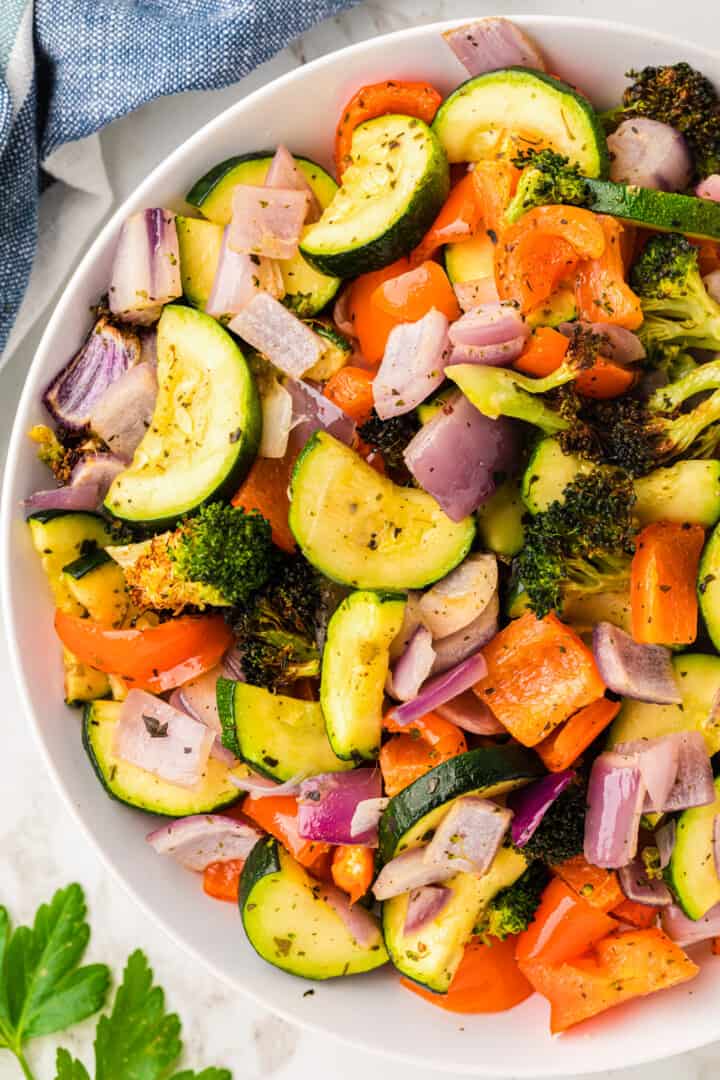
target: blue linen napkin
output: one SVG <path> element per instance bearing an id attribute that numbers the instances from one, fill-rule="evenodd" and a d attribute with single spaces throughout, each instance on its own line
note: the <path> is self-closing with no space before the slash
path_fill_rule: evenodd
<path id="1" fill-rule="evenodd" d="M 38 203 L 41 192 L 51 181 L 42 166 L 63 144 L 89 136 L 104 125 L 157 96 L 193 89 L 217 89 L 241 78 L 317 22 L 355 4 L 359 0 L 33 0 L 3 0 L 0 27 L 0 190 L 3 196 L 0 269 L 0 356 L 4 349 L 27 285 L 37 242 Z"/>

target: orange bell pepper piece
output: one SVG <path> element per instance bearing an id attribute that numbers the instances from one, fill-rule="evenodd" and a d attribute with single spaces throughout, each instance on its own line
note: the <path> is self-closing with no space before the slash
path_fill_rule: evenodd
<path id="1" fill-rule="evenodd" d="M 332 376 L 325 385 L 323 390 L 324 396 L 339 407 L 358 424 L 364 423 L 371 415 L 374 403 L 373 390 L 373 374 L 365 369 L 350 365 L 341 369 Z"/>
<path id="2" fill-rule="evenodd" d="M 324 843 L 305 839 L 298 833 L 297 816 L 298 812 L 297 801 L 294 796 L 269 796 L 261 798 L 254 798 L 249 794 L 244 800 L 241 807 L 242 813 L 253 821 L 262 829 L 278 840 L 298 862 L 316 876 L 326 879 L 329 873 L 331 845 Z"/>
<path id="3" fill-rule="evenodd" d="M 592 906 L 606 913 L 616 908 L 625 899 L 615 872 L 590 865 L 581 854 L 552 867 L 552 871 Z"/>
<path id="4" fill-rule="evenodd" d="M 410 256 L 410 262 L 414 266 L 432 258 L 441 246 L 446 244 L 461 242 L 472 238 L 480 227 L 483 215 L 473 173 L 467 173 L 453 187 L 447 200 L 426 235 Z"/>
<path id="5" fill-rule="evenodd" d="M 223 862 L 217 862 L 209 864 L 203 873 L 203 889 L 209 896 L 219 900 L 238 903 L 239 884 L 245 860 L 236 859 Z"/>
<path id="6" fill-rule="evenodd" d="M 401 320 L 377 308 L 373 301 L 373 295 L 380 284 L 411 270 L 409 259 L 403 257 L 395 262 L 379 270 L 366 273 L 356 278 L 350 287 L 348 304 L 350 315 L 359 343 L 361 352 L 367 361 L 377 365 L 382 359 L 390 332 Z"/>
<path id="7" fill-rule="evenodd" d="M 401 979 L 402 985 L 427 1001 L 445 1010 L 457 1013 L 493 1013 L 507 1010 L 527 999 L 534 990 L 514 959 L 515 937 L 511 936 L 503 940 L 494 939 L 490 945 L 475 939 L 466 945 L 462 961 L 446 994 L 437 994 L 407 979 Z"/>
<path id="8" fill-rule="evenodd" d="M 375 868 L 375 857 L 372 849 L 358 845 L 342 845 L 335 848 L 332 857 L 331 871 L 332 879 L 336 886 L 349 895 L 352 905 L 366 895 L 369 890 L 373 880 Z"/>
<path id="9" fill-rule="evenodd" d="M 505 211 L 515 193 L 521 172 L 507 160 L 486 160 L 475 163 L 471 174 L 484 227 L 488 232 L 493 234 L 496 242 L 501 233 Z"/>
<path id="10" fill-rule="evenodd" d="M 714 937 L 712 940 L 711 950 L 713 955 L 720 955 L 720 937 Z"/>
<path id="11" fill-rule="evenodd" d="M 245 511 L 258 510 L 271 524 L 273 542 L 284 551 L 292 554 L 295 550 L 295 540 L 289 526 L 289 504 L 288 493 L 293 467 L 293 457 L 287 454 L 284 458 L 276 459 L 257 457 L 243 483 L 231 501 L 234 506 L 242 507 Z"/>
<path id="12" fill-rule="evenodd" d="M 617 923 L 608 915 L 593 906 L 556 876 L 548 885 L 544 891 L 533 920 L 525 931 L 519 935 L 515 955 L 521 965 L 531 962 L 539 962 L 554 966 L 565 962 L 583 954 L 595 944 L 617 928 Z"/>
<path id="13" fill-rule="evenodd" d="M 675 943 L 659 928 L 649 928 L 612 934 L 598 942 L 590 954 L 557 966 L 552 966 L 541 962 L 521 964 L 521 969 L 537 991 L 549 1000 L 551 1007 L 551 1032 L 555 1034 L 625 1001 L 677 985 L 694 977 L 700 970 Z"/>
<path id="14" fill-rule="evenodd" d="M 579 265 L 576 279 L 575 292 L 579 318 L 594 322 L 607 322 L 632 330 L 638 329 L 644 319 L 639 299 L 626 282 L 622 245 L 623 226 L 613 218 L 603 215 L 596 215 L 606 238 L 604 249 L 597 255 L 590 255 Z"/>
<path id="15" fill-rule="evenodd" d="M 560 366 L 565 358 L 571 341 L 558 331 L 549 327 L 538 327 L 531 336 L 521 355 L 515 363 L 515 367 L 522 372 L 540 377 L 550 374 Z M 607 399 L 616 397 L 627 391 L 634 383 L 637 374 L 632 370 L 616 364 L 599 354 L 592 367 L 579 371 L 574 384 L 580 394 L 587 397 L 598 399 Z"/>
<path id="16" fill-rule="evenodd" d="M 385 114 L 394 113 L 418 117 L 430 125 L 442 101 L 442 95 L 428 83 L 397 80 L 387 80 L 382 82 L 364 86 L 357 91 L 344 107 L 336 130 L 335 161 L 339 178 L 349 163 L 353 132 L 360 124 Z"/>
<path id="17" fill-rule="evenodd" d="M 379 285 L 371 296 L 371 304 L 401 322 L 414 322 L 419 320 L 433 308 L 444 313 L 450 322 L 458 319 L 461 313 L 459 305 L 452 286 L 444 270 L 437 262 L 425 261 L 410 271 L 388 280 Z"/>
<path id="18" fill-rule="evenodd" d="M 503 628 L 482 651 L 488 666 L 487 675 L 475 685 L 474 691 L 491 709 L 497 718 L 518 741 L 529 747 L 541 742 L 554 728 L 576 711 L 603 695 L 605 688 L 590 650 L 570 627 L 562 623 L 553 612 L 540 620 L 530 611 Z"/>
<path id="19" fill-rule="evenodd" d="M 696 639 L 698 608 L 696 585 L 699 561 L 704 542 L 704 530 L 701 526 L 666 522 L 657 522 L 647 526 L 637 537 L 635 554 L 632 561 L 630 590 L 631 600 L 632 634 L 636 642 L 669 646 L 691 644 Z"/>
<path id="20" fill-rule="evenodd" d="M 398 725 L 390 713 L 385 718 L 383 724 L 385 730 L 399 733 L 385 743 L 380 751 L 379 762 L 387 795 L 393 796 L 440 763 L 467 751 L 467 744 L 464 734 L 456 725 L 433 713 L 429 713 L 407 726 Z"/>
<path id="21" fill-rule="evenodd" d="M 611 914 L 614 918 L 630 925 L 638 929 L 645 929 L 654 925 L 660 911 L 659 907 L 642 904 L 631 900 L 625 899 L 612 910 Z"/>
<path id="22" fill-rule="evenodd" d="M 619 711 L 622 703 L 603 697 L 580 710 L 567 720 L 535 747 L 536 751 L 549 771 L 560 772 L 570 767 L 612 721 Z"/>

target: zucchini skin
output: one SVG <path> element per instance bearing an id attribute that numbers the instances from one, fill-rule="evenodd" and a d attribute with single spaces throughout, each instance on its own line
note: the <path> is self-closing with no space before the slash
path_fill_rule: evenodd
<path id="1" fill-rule="evenodd" d="M 245 862 L 239 882 L 238 901 L 241 915 L 252 891 L 258 881 L 264 877 L 274 873 L 279 873 L 281 869 L 278 852 L 278 841 L 271 837 L 264 837 L 259 840 L 252 849 Z"/>
<path id="2" fill-rule="evenodd" d="M 275 150 L 265 150 L 238 155 L 225 159 L 217 164 L 197 180 L 185 197 L 185 201 L 201 210 L 203 203 L 218 184 L 222 181 L 229 171 L 239 165 L 266 158 L 270 159 L 274 156 Z"/>
<path id="3" fill-rule="evenodd" d="M 720 204 L 693 196 L 663 192 L 614 183 L 607 180 L 588 179 L 586 183 L 593 199 L 590 207 L 594 212 L 607 214 L 666 232 L 678 231 L 694 237 L 720 240 Z"/>

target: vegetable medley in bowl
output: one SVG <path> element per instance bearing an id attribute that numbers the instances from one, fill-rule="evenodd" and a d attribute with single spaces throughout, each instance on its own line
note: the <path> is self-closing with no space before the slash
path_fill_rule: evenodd
<path id="1" fill-rule="evenodd" d="M 52 588 L 68 705 L 82 707 L 82 745 L 107 795 L 150 815 L 147 842 L 200 877 L 208 895 L 235 903 L 251 946 L 270 964 L 306 980 L 350 976 L 391 964 L 401 984 L 435 1006 L 459 1012 L 505 1011 L 537 992 L 550 1002 L 552 1032 L 561 1032 L 617 1004 L 690 980 L 700 970 L 685 948 L 720 937 L 720 785 L 713 768 L 720 745 L 720 210 L 720 100 L 711 82 L 684 62 L 630 72 L 622 103 L 605 114 L 546 65 L 535 44 L 506 19 L 483 19 L 443 35 L 470 77 L 444 99 L 431 84 L 392 79 L 358 90 L 338 118 L 334 173 L 282 146 L 221 161 L 188 191 L 186 215 L 152 206 L 125 221 L 92 332 L 43 393 L 52 422 L 29 432 L 58 483 L 26 499 L 28 528 Z"/>

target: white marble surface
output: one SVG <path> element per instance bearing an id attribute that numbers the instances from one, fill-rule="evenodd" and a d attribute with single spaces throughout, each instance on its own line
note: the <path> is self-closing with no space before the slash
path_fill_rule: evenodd
<path id="1" fill-rule="evenodd" d="M 156 925 L 147 922 L 133 902 L 103 868 L 94 849 L 76 827 L 42 767 L 13 686 L 4 642 L 0 642 L 0 699 L 3 703 L 3 740 L 0 758 L 0 899 L 18 919 L 26 919 L 57 886 L 75 879 L 83 883 L 90 901 L 93 930 L 92 955 L 111 963 L 118 972 L 130 950 L 145 947 L 173 1005 L 183 1017 L 188 1065 L 224 1064 L 233 1069 L 236 1080 L 314 1080 L 318 1077 L 364 1080 L 370 1073 L 378 1080 L 431 1080 L 440 1074 L 402 1067 L 343 1047 L 332 1039 L 304 1033 L 255 1006 L 188 961 Z M 194 93 L 159 100 L 109 127 L 101 139 L 116 202 L 123 199 L 160 159 L 191 133 L 232 102 L 294 66 L 345 45 L 413 24 L 448 17 L 517 12 L 585 15 L 643 23 L 676 36 L 718 47 L 720 40 L 715 0 L 635 0 L 631 5 L 619 0 L 517 0 L 501 10 L 484 0 L 370 0 L 349 13 L 322 24 L 242 82 L 219 92 Z M 720 1043 L 664 1063 L 603 1075 L 633 1080 L 712 1080 L 720 1070 Z M 0 461 L 4 451 L 22 382 L 41 330 L 33 330 L 0 376 Z M 39 1077 L 53 1076 L 54 1038 L 36 1042 L 33 1057 Z M 65 1042 L 89 1060 L 93 1023 L 80 1026 Z M 8 1080 L 19 1075 L 14 1062 L 0 1051 L 0 1080 Z"/>

